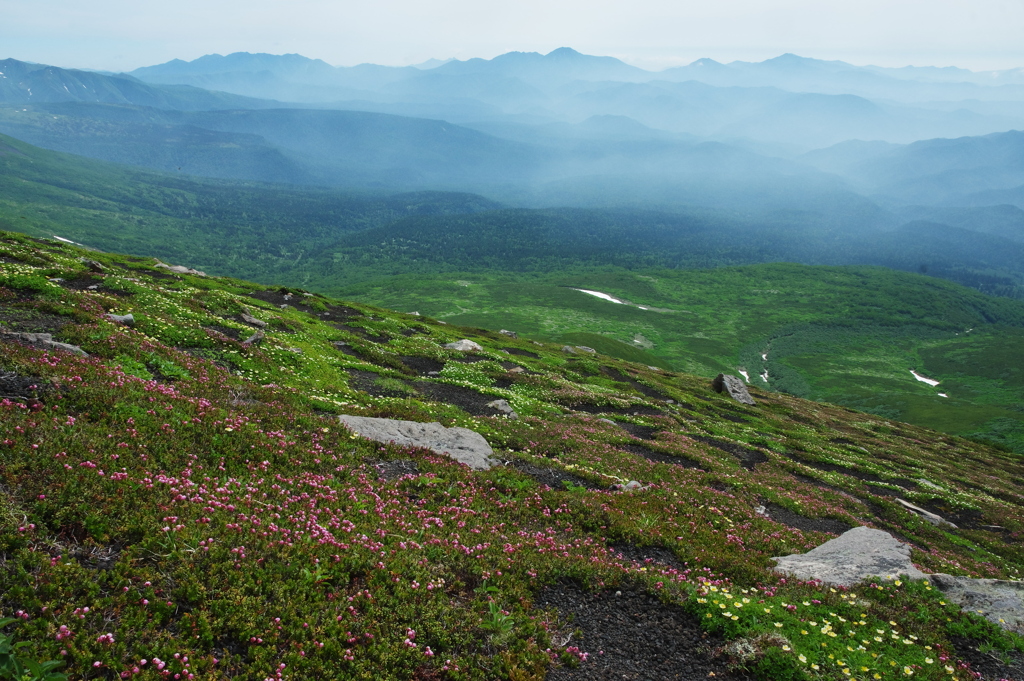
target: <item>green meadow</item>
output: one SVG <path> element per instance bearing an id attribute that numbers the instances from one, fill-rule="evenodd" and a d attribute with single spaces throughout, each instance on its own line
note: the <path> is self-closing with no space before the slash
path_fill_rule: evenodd
<path id="1" fill-rule="evenodd" d="M 537 340 L 588 346 L 623 359 L 706 376 L 745 371 L 752 385 L 816 400 L 835 403 L 949 432 L 983 438 L 1024 452 L 1024 379 L 1018 358 L 1024 357 L 1024 303 L 994 298 L 946 281 L 874 267 L 815 267 L 791 264 L 770 264 L 702 270 L 662 270 L 582 269 L 554 274 L 474 273 L 393 278 L 345 287 L 343 295 L 368 303 L 493 330 L 506 329 Z M 612 302 L 574 289 L 597 291 L 626 302 Z M 917 379 L 911 371 L 940 383 L 934 387 Z"/>

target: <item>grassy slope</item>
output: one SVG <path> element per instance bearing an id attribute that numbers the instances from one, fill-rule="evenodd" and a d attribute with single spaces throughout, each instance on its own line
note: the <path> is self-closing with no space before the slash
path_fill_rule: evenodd
<path id="1" fill-rule="evenodd" d="M 440 277 L 402 277 L 347 287 L 343 295 L 368 303 L 427 314 L 455 323 L 514 330 L 533 338 L 591 345 L 602 341 L 571 335 L 588 332 L 605 338 L 604 353 L 708 376 L 744 368 L 755 385 L 854 407 L 949 432 L 985 436 L 1024 452 L 1024 378 L 1015 357 L 1024 356 L 1024 303 L 990 297 L 942 280 L 876 268 L 837 268 L 776 264 L 707 270 L 631 272 L 611 269 L 544 275 L 466 273 Z M 571 287 L 601 291 L 660 311 L 617 304 L 575 291 Z M 910 369 L 942 382 L 934 388 L 913 378 Z M 767 386 L 760 375 L 767 370 Z"/>
<path id="2" fill-rule="evenodd" d="M 5 136 L 0 136 L 0 227 L 45 237 L 56 235 L 103 250 L 155 256 L 228 275 L 294 283 L 304 280 L 300 264 L 348 231 L 377 227 L 411 215 L 473 212 L 495 208 L 494 203 L 470 194 L 431 192 L 385 196 L 190 178 L 156 173 L 39 149 Z"/>
<path id="3" fill-rule="evenodd" d="M 556 632 L 572 629 L 562 615 L 532 602 L 541 586 L 573 579 L 598 590 L 632 582 L 686 608 L 714 631 L 757 639 L 748 667 L 764 678 L 843 678 L 844 667 L 860 678 L 970 679 L 954 646 L 965 638 L 1002 650 L 1024 649 L 1024 642 L 948 605 L 923 585 L 898 582 L 846 591 L 778 580 L 769 557 L 803 551 L 830 538 L 813 527 L 822 519 L 888 529 L 913 543 L 913 560 L 926 570 L 1018 579 L 1023 569 L 1024 501 L 1017 483 L 1024 475 L 1022 459 L 972 442 L 850 410 L 753 389 L 758 405 L 747 408 L 711 392 L 706 379 L 629 364 L 603 355 L 566 356 L 560 348 L 370 307 L 224 279 L 173 277 L 152 268 L 153 261 L 93 253 L 0 233 L 0 293 L 4 326 L 13 330 L 50 332 L 89 351 L 90 358 L 41 351 L 5 341 L 0 361 L 5 397 L 0 403 L 0 610 L 19 619 L 8 631 L 27 643 L 25 659 L 63 659 L 73 678 L 163 678 L 163 671 L 206 678 L 540 679 L 551 665 L 583 664 Z M 333 413 L 387 416 L 471 427 L 484 435 L 511 465 L 476 473 L 428 451 L 367 443 L 337 425 Z M 520 419 L 473 414 L 425 395 L 460 388 L 511 402 Z M 960 521 L 956 531 L 932 526 L 895 504 L 894 493 Z M 682 566 L 632 562 L 611 546 L 662 547 Z M 266 338 L 258 347 L 238 343 L 254 329 L 239 320 L 243 310 L 268 323 Z M 441 345 L 466 336 L 485 347 L 474 364 Z M 519 470 L 527 464 L 576 484 L 552 490 Z M 440 375 L 416 379 L 405 356 L 445 363 Z M 630 479 L 650 486 L 640 492 L 615 492 L 607 484 Z M 135 314 L 135 329 L 104 320 L 106 311 Z M 760 458 L 747 467 L 722 448 Z M 624 429 L 643 426 L 652 434 L 640 441 Z M 806 624 L 827 619 L 835 637 Z M 93 273 L 82 255 L 99 260 L 105 270 Z M 759 503 L 791 526 L 758 514 Z"/>

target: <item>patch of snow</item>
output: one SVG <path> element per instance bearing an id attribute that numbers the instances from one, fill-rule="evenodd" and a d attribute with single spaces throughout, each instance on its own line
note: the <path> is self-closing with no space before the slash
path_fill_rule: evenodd
<path id="1" fill-rule="evenodd" d="M 645 306 L 639 305 L 637 305 L 638 308 L 644 310 L 649 310 L 649 308 Z"/>
<path id="2" fill-rule="evenodd" d="M 767 352 L 761 354 L 762 359 L 765 361 L 768 359 Z"/>
<path id="3" fill-rule="evenodd" d="M 948 395 L 944 393 L 938 393 L 938 396 L 945 398 L 948 398 Z"/>
<path id="4" fill-rule="evenodd" d="M 623 301 L 607 294 L 600 292 L 591 290 L 581 289 L 575 288 L 575 290 L 609 301 L 618 304 L 625 304 Z"/>
<path id="5" fill-rule="evenodd" d="M 78 246 L 82 246 L 84 245 L 78 243 L 56 235 L 53 235 L 53 238 L 57 240 L 65 243 L 72 244 Z"/>
<path id="6" fill-rule="evenodd" d="M 768 371 L 766 369 L 761 375 L 762 380 L 766 383 L 768 383 L 769 377 Z"/>
<path id="7" fill-rule="evenodd" d="M 748 372 L 742 369 L 738 369 L 738 371 L 743 377 L 746 383 L 749 383 L 750 381 Z"/>
<path id="8" fill-rule="evenodd" d="M 918 374 L 915 370 L 911 369 L 910 374 L 911 372 L 917 381 L 923 382 L 931 386 L 937 386 L 941 381 L 934 380 Z"/>

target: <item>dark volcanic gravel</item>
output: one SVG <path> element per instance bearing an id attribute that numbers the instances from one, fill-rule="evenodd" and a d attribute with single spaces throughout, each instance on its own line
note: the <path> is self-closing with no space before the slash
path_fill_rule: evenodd
<path id="1" fill-rule="evenodd" d="M 629 443 L 615 445 L 617 448 L 638 455 L 651 461 L 662 463 L 667 463 L 688 468 L 703 470 L 698 462 L 682 456 L 673 455 L 651 449 L 640 445 Z"/>
<path id="2" fill-rule="evenodd" d="M 428 381 L 417 381 L 414 386 L 427 398 L 437 402 L 446 403 L 460 408 L 464 411 L 475 416 L 496 416 L 502 412 L 485 405 L 500 398 L 491 395 L 487 395 L 468 388 L 444 383 Z"/>
<path id="3" fill-rule="evenodd" d="M 582 634 L 561 645 L 575 646 L 590 655 L 577 668 L 555 667 L 545 676 L 548 681 L 586 680 L 591 681 L 658 681 L 679 680 L 706 681 L 711 674 L 718 680 L 740 678 L 728 671 L 722 662 L 712 657 L 714 649 L 725 643 L 721 638 L 702 631 L 697 620 L 679 606 L 662 604 L 658 599 L 630 586 L 593 593 L 586 592 L 576 585 L 559 585 L 541 590 L 534 604 L 543 608 L 556 607 L 563 619 L 570 621 L 565 631 L 579 629 Z"/>
<path id="4" fill-rule="evenodd" d="M 956 655 L 961 660 L 970 664 L 972 671 L 980 673 L 985 681 L 1005 680 L 1010 681 L 1024 681 L 1024 654 L 1017 652 L 1008 653 L 1009 664 L 1005 663 L 998 651 L 982 652 L 979 647 L 982 642 L 962 637 L 951 637 Z"/>
<path id="5" fill-rule="evenodd" d="M 672 551 L 664 547 L 652 546 L 639 547 L 631 544 L 613 544 L 610 548 L 618 554 L 622 560 L 628 560 L 637 562 L 643 565 L 650 565 L 670 567 L 680 570 L 686 570 L 685 566 Z"/>
<path id="6" fill-rule="evenodd" d="M 803 531 L 812 531 L 841 534 L 849 530 L 852 526 L 839 520 L 826 518 L 809 518 L 798 514 L 779 505 L 768 503 L 765 507 L 770 518 L 775 521 Z"/>
<path id="7" fill-rule="evenodd" d="M 616 421 L 615 424 L 628 432 L 636 438 L 646 440 L 653 440 L 656 433 L 661 429 L 656 427 L 646 426 L 625 422 Z"/>
<path id="8" fill-rule="evenodd" d="M 729 442 L 705 436 L 697 435 L 689 435 L 690 438 L 731 454 L 740 460 L 742 466 L 748 470 L 753 470 L 757 463 L 764 463 L 768 461 L 767 456 L 761 451 Z"/>
<path id="9" fill-rule="evenodd" d="M 520 459 L 514 459 L 506 465 L 528 475 L 542 485 L 546 485 L 556 490 L 562 490 L 566 488 L 564 483 L 568 482 L 575 486 L 583 486 L 590 490 L 601 490 L 607 488 L 592 481 L 555 468 L 538 466 Z"/>

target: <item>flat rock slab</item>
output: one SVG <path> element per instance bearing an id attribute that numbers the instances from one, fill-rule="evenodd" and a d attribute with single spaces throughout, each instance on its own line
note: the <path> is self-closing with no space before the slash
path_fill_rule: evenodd
<path id="1" fill-rule="evenodd" d="M 776 571 L 790 574 L 802 580 L 817 580 L 836 585 L 851 586 L 868 577 L 895 577 L 903 574 L 913 579 L 926 578 L 925 574 L 913 566 L 910 559 L 910 546 L 900 542 L 884 531 L 861 526 L 854 528 L 806 553 L 774 558 L 777 562 Z"/>
<path id="2" fill-rule="evenodd" d="M 730 375 L 720 374 L 712 381 L 712 386 L 715 391 L 719 393 L 725 392 L 735 400 L 741 403 L 749 405 L 756 405 L 755 401 L 750 395 L 744 383 L 740 378 Z"/>
<path id="3" fill-rule="evenodd" d="M 1024 583 L 993 579 L 978 579 L 941 574 L 930 575 L 931 583 L 941 590 L 949 600 L 960 606 L 963 610 L 980 614 L 990 621 L 1008 630 L 1024 635 Z"/>
<path id="4" fill-rule="evenodd" d="M 459 427 L 447 428 L 436 422 L 426 423 L 349 415 L 338 416 L 340 422 L 364 438 L 383 443 L 393 442 L 398 445 L 421 447 L 449 457 L 476 470 L 487 470 L 498 463 L 492 459 L 493 449 L 479 433 L 468 429 Z"/>

